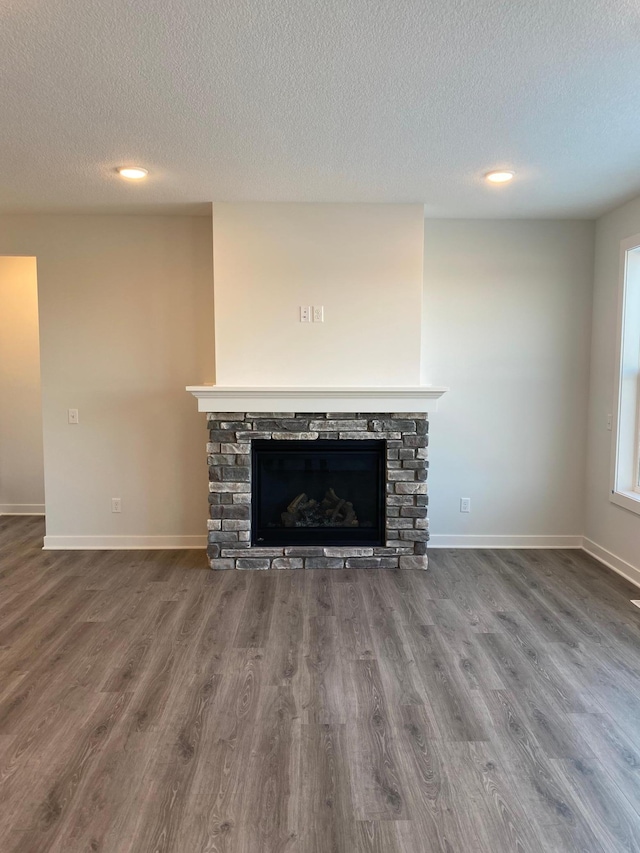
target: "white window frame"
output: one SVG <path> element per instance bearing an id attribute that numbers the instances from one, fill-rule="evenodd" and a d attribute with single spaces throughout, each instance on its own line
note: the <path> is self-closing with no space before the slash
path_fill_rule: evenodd
<path id="1" fill-rule="evenodd" d="M 621 242 L 619 288 L 614 408 L 612 428 L 613 432 L 611 467 L 611 502 L 640 515 L 640 233 Z"/>

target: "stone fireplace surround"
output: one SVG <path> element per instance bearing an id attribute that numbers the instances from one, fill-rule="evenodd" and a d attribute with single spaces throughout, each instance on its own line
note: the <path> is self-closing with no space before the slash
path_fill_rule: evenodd
<path id="1" fill-rule="evenodd" d="M 209 412 L 207 418 L 209 433 L 207 448 L 209 484 L 208 556 L 212 569 L 300 569 L 387 568 L 426 569 L 427 565 L 428 520 L 427 515 L 428 421 L 426 412 L 387 413 Z M 315 546 L 262 547 L 251 544 L 251 441 L 259 439 L 292 440 L 387 439 L 386 483 L 386 544 L 379 547 Z"/>

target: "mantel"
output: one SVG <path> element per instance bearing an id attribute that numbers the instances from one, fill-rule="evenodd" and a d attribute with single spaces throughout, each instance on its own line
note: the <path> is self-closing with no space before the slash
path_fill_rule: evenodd
<path id="1" fill-rule="evenodd" d="M 340 413 L 351 412 L 431 412 L 436 411 L 438 400 L 449 388 L 437 386 L 381 387 L 234 387 L 210 385 L 187 386 L 186 390 L 197 398 L 200 412 L 332 412 Z"/>

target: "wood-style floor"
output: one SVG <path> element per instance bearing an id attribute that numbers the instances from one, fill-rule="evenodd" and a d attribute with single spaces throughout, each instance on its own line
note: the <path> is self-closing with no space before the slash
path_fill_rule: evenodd
<path id="1" fill-rule="evenodd" d="M 41 552 L 42 520 L 0 517 L 0 852 L 13 853 L 103 851 L 107 853 L 286 853 L 395 853 L 540 851 L 640 851 L 640 611 L 629 603 L 639 592 L 577 551 L 431 551 L 429 571 L 210 572 L 201 552 Z"/>

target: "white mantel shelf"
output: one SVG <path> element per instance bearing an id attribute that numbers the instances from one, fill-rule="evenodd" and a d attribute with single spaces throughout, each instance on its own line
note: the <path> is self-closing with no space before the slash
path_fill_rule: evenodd
<path id="1" fill-rule="evenodd" d="M 338 413 L 357 412 L 387 413 L 396 412 L 432 412 L 437 410 L 438 401 L 449 388 L 436 386 L 386 387 L 248 387 L 230 387 L 211 385 L 187 386 L 186 390 L 197 398 L 199 412 L 334 412 Z"/>

